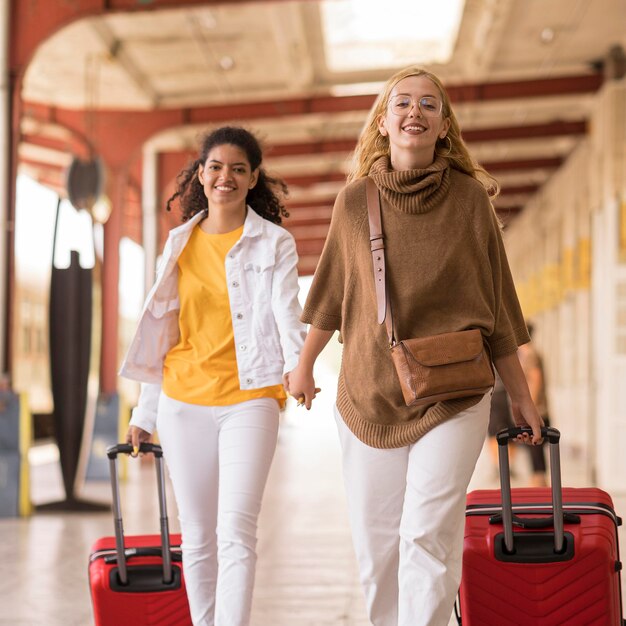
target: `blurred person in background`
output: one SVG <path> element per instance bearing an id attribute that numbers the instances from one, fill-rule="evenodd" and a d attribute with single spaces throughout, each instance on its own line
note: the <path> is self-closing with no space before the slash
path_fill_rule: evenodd
<path id="1" fill-rule="evenodd" d="M 545 425 L 549 427 L 549 415 L 547 397 L 547 386 L 542 356 L 536 348 L 532 340 L 534 331 L 533 323 L 527 322 L 527 328 L 532 341 L 519 347 L 518 356 L 524 372 L 533 401 L 538 410 Z M 532 474 L 529 485 L 533 487 L 542 487 L 547 486 L 545 445 L 531 447 L 529 451 L 532 467 Z"/>
<path id="2" fill-rule="evenodd" d="M 499 477 L 498 445 L 496 437 L 497 433 L 501 430 L 512 427 L 515 425 L 511 411 L 510 402 L 506 389 L 500 377 L 496 374 L 494 387 L 491 402 L 488 430 L 490 457 L 496 470 L 496 475 Z M 508 447 L 508 453 L 512 465 L 516 452 L 516 447 L 513 445 Z M 512 466 L 510 470 L 512 477 L 514 474 Z"/>

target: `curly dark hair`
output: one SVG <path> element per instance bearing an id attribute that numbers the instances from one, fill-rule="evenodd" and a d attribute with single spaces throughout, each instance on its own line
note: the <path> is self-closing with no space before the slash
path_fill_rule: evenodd
<path id="1" fill-rule="evenodd" d="M 208 210 L 208 202 L 198 176 L 198 168 L 205 163 L 211 150 L 215 147 L 226 144 L 236 146 L 245 152 L 252 170 L 259 168 L 257 184 L 247 192 L 246 202 L 257 214 L 271 222 L 280 224 L 283 218 L 290 216 L 283 206 L 283 199 L 288 193 L 287 185 L 282 179 L 270 177 L 261 166 L 262 152 L 259 142 L 252 133 L 242 127 L 223 126 L 203 136 L 200 147 L 198 158 L 186 166 L 177 177 L 175 193 L 168 199 L 166 208 L 170 212 L 172 202 L 178 198 L 182 214 L 182 221 L 185 222 L 199 212 Z"/>

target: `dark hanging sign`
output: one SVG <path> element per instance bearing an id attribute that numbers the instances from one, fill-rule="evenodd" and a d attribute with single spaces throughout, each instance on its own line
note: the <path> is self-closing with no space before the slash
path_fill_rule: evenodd
<path id="1" fill-rule="evenodd" d="M 68 198 L 76 210 L 86 210 L 90 212 L 102 194 L 104 186 L 104 169 L 101 160 L 97 157 L 87 160 L 74 157 L 69 167 L 67 178 L 67 184 Z"/>

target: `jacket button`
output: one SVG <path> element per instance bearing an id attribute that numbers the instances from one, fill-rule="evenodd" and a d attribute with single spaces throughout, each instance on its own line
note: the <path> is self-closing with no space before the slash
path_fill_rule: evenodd
<path id="1" fill-rule="evenodd" d="M 236 319 L 242 319 L 243 317 L 242 313 L 237 313 L 236 315 Z"/>
<path id="2" fill-rule="evenodd" d="M 246 381 L 247 384 L 251 384 L 253 383 L 253 379 L 249 378 L 247 378 Z"/>
<path id="3" fill-rule="evenodd" d="M 241 344 L 239 347 L 239 348 L 241 351 L 245 351 L 247 349 L 246 346 L 247 345 Z"/>
<path id="4" fill-rule="evenodd" d="M 239 283 L 236 281 L 234 281 L 230 284 L 235 288 L 239 286 Z"/>

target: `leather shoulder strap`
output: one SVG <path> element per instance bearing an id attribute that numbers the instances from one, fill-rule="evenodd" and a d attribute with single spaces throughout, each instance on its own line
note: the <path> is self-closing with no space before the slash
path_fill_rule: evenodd
<path id="1" fill-rule="evenodd" d="M 379 324 L 386 322 L 390 345 L 395 343 L 393 335 L 393 326 L 390 303 L 387 297 L 386 289 L 385 252 L 384 238 L 382 226 L 380 200 L 378 188 L 371 178 L 366 177 L 366 187 L 371 250 L 374 274 L 374 280 L 377 300 L 378 320 Z"/>

